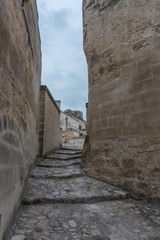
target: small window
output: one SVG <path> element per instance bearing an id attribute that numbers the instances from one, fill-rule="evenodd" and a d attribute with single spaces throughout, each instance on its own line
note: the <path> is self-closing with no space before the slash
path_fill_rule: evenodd
<path id="1" fill-rule="evenodd" d="M 79 129 L 80 131 L 82 127 L 80 126 L 82 125 L 79 125 Z"/>

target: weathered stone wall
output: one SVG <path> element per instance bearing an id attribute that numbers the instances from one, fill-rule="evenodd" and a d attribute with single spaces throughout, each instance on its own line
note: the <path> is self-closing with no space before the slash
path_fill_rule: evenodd
<path id="1" fill-rule="evenodd" d="M 89 161 L 87 163 L 90 169 L 89 174 L 105 180 L 110 183 L 122 186 L 134 192 L 152 197 L 160 198 L 160 96 L 160 54 L 158 53 L 160 46 L 160 4 L 159 0 L 152 1 L 140 0 L 83 0 L 84 29 L 84 49 L 86 54 L 89 72 L 89 97 L 88 124 L 90 155 Z"/>
<path id="2" fill-rule="evenodd" d="M 45 113 L 45 88 L 44 90 L 42 86 L 41 85 L 40 92 L 40 114 L 39 129 L 39 151 L 38 151 L 40 156 L 43 155 L 43 148 L 44 142 L 43 144 L 44 138 L 44 129 Z"/>
<path id="3" fill-rule="evenodd" d="M 41 86 L 40 95 L 40 118 L 39 137 L 39 154 L 42 155 L 46 154 L 48 152 L 60 147 L 61 143 L 61 138 L 60 119 L 60 110 L 56 102 L 53 98 L 51 94 L 46 86 Z"/>
<path id="4" fill-rule="evenodd" d="M 38 121 L 39 111 L 38 107 L 39 101 L 39 93 L 41 70 L 41 63 L 40 40 L 39 34 L 37 9 L 35 0 L 29 1 L 25 1 L 24 11 L 22 5 L 22 1 L 18 0 L 17 1 L 1 0 L 0 3 L 0 239 L 1 239 L 11 220 L 21 195 L 25 180 L 27 176 L 29 168 L 34 161 L 38 152 Z"/>

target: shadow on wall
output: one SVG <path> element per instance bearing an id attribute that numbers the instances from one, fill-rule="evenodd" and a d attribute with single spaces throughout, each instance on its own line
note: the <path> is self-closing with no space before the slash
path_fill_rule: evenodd
<path id="1" fill-rule="evenodd" d="M 27 132 L 26 124 L 22 120 L 21 122 L 20 128 L 14 119 L 10 115 L 6 114 L 1 114 L 0 117 L 0 202 L 1 228 L 1 232 L 5 231 L 11 220 L 13 216 L 15 210 L 18 206 L 22 192 L 24 184 L 24 182 L 27 177 L 31 164 L 33 164 L 35 157 L 34 153 L 37 149 L 37 145 L 33 143 L 31 139 L 26 137 L 26 130 Z"/>

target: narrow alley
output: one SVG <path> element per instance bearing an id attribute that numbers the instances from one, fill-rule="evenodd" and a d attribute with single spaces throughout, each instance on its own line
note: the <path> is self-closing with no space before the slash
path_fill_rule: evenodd
<path id="1" fill-rule="evenodd" d="M 133 240 L 147 240 L 152 239 L 156 240 L 160 239 L 160 209 L 155 206 L 144 201 L 137 201 L 129 197 L 129 193 L 123 190 L 119 189 L 104 182 L 92 178 L 86 175 L 85 171 L 81 170 L 81 150 L 73 147 L 62 147 L 62 148 L 47 156 L 43 159 L 38 159 L 34 168 L 31 172 L 26 186 L 23 200 L 16 219 L 9 233 L 8 239 L 15 240 L 83 240 Z"/>
<path id="2" fill-rule="evenodd" d="M 10 1 L 0 0 L 0 7 L 0 240 L 160 240 L 160 60 L 158 52 L 160 47 L 160 0 L 83 0 L 79 1 L 27 0 Z"/>

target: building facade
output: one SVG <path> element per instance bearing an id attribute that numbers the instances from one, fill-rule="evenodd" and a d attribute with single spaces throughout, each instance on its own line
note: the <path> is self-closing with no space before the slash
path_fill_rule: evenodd
<path id="1" fill-rule="evenodd" d="M 159 16 L 160 8 L 160 4 L 159 0 L 152 1 L 140 0 L 83 0 L 83 7 L 84 39 L 84 49 L 87 59 L 89 74 L 89 93 L 88 114 L 89 156 L 85 164 L 90 168 L 88 174 L 113 184 L 118 185 L 130 191 L 139 195 L 155 198 L 160 198 L 160 111 L 160 100 L 159 96 L 160 92 L 160 56 L 158 52 L 160 45 L 160 20 Z"/>
<path id="2" fill-rule="evenodd" d="M 38 152 L 38 135 L 39 113 L 39 92 L 41 76 L 41 48 L 38 24 L 38 16 L 36 2 L 35 0 L 29 1 L 11 1 L 1 0 L 0 3 L 0 239 L 3 239 L 3 235 L 10 223 L 20 200 L 25 180 L 27 178 L 30 167 L 34 162 Z"/>
<path id="3" fill-rule="evenodd" d="M 72 139 L 82 137 L 86 135 L 86 125 L 85 121 L 82 120 L 74 116 L 70 116 L 62 112 L 61 115 L 61 123 L 60 125 L 62 129 L 62 141 L 63 143 L 67 143 L 67 141 L 72 140 Z"/>

